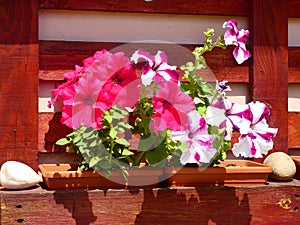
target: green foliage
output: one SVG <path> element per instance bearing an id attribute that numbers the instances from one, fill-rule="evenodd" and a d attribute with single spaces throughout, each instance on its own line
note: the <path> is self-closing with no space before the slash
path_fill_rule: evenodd
<path id="1" fill-rule="evenodd" d="M 68 145 L 75 150 L 76 153 L 81 154 L 83 159 L 79 167 L 80 170 L 92 169 L 98 171 L 103 171 L 108 177 L 113 169 L 120 169 L 125 177 L 130 166 L 138 166 L 143 162 L 155 166 L 160 166 L 169 163 L 175 165 L 179 163 L 179 159 L 183 151 L 187 150 L 187 144 L 173 141 L 170 137 L 171 130 L 160 132 L 150 129 L 151 117 L 154 113 L 152 101 L 149 96 L 154 96 L 161 87 L 154 82 L 149 85 L 141 88 L 141 96 L 134 110 L 131 114 L 126 110 L 114 106 L 109 110 L 103 111 L 102 128 L 98 130 L 82 126 L 63 138 L 57 141 L 57 145 Z M 197 71 L 207 68 L 207 66 L 204 54 L 211 51 L 216 47 L 225 48 L 223 36 L 218 37 L 216 41 L 213 41 L 214 33 L 214 29 L 209 28 L 204 31 L 205 39 L 203 46 L 195 48 L 193 52 L 195 58 L 195 62 L 188 62 L 180 68 L 184 71 L 183 79 L 181 86 L 182 90 L 194 99 L 197 111 L 204 117 L 206 116 L 207 107 L 220 95 L 211 84 L 205 82 L 201 76 L 197 75 Z M 210 125 L 208 132 L 216 137 L 212 145 L 217 149 L 217 154 L 212 165 L 226 158 L 226 151 L 230 149 L 230 142 L 224 139 L 224 132 L 226 131 Z M 132 151 L 127 135 L 138 134 L 140 138 L 137 148 Z"/>
<path id="2" fill-rule="evenodd" d="M 103 124 L 103 128 L 99 130 L 82 126 L 70 134 L 65 138 L 58 140 L 56 144 L 61 145 L 69 144 L 78 153 L 82 155 L 83 159 L 79 168 L 81 170 L 85 170 L 91 168 L 97 171 L 103 171 L 107 175 L 109 175 L 111 170 L 116 169 L 121 169 L 125 175 L 125 171 L 129 164 L 128 160 L 134 153 L 129 150 L 130 143 L 124 138 L 124 132 L 129 131 L 132 127 L 125 121 L 125 117 L 129 115 L 128 111 L 113 106 L 110 110 L 104 112 L 102 123 Z"/>
<path id="3" fill-rule="evenodd" d="M 187 64 L 180 67 L 185 72 L 183 77 L 184 81 L 181 85 L 184 91 L 188 94 L 195 100 L 197 100 L 196 105 L 196 109 L 202 116 L 206 116 L 207 107 L 218 97 L 220 97 L 220 95 L 212 85 L 204 81 L 203 80 L 202 76 L 196 75 L 196 72 L 207 67 L 206 61 L 203 55 L 207 52 L 211 51 L 216 47 L 226 49 L 223 36 L 219 36 L 215 42 L 213 42 L 214 33 L 214 29 L 208 28 L 204 31 L 205 39 L 204 44 L 200 47 L 196 47 L 193 52 L 195 59 L 194 63 L 190 62 L 186 63 Z M 217 153 L 211 165 L 217 164 L 219 160 L 224 160 L 226 157 L 226 151 L 231 148 L 230 141 L 224 140 L 224 132 L 226 131 L 213 126 L 209 126 L 209 133 L 215 135 L 215 139 L 212 145 L 217 149 Z"/>

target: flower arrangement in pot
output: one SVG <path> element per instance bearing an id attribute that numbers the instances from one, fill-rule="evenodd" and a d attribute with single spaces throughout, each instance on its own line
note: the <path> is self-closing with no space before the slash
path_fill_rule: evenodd
<path id="1" fill-rule="evenodd" d="M 74 71 L 64 75 L 65 82 L 52 91 L 54 97 L 48 104 L 53 105 L 61 97 L 63 105 L 61 122 L 75 130 L 71 133 L 56 143 L 62 146 L 68 144 L 76 153 L 81 154 L 83 160 L 79 166 L 80 171 L 91 168 L 96 171 L 102 171 L 108 176 L 117 169 L 127 176 L 127 171 L 133 167 L 139 167 L 141 164 L 154 167 L 161 167 L 165 165 L 182 165 L 195 164 L 201 167 L 206 167 L 218 164 L 226 159 L 226 151 L 231 150 L 235 156 L 242 156 L 248 158 L 254 157 L 258 158 L 268 153 L 273 147 L 272 138 L 276 136 L 277 129 L 269 127 L 266 119 L 270 114 L 269 108 L 262 102 L 253 102 L 243 105 L 230 102 L 225 93 L 231 89 L 225 81 L 217 81 L 215 86 L 203 80 L 202 76 L 196 75 L 199 71 L 206 68 L 205 53 L 211 51 L 216 47 L 224 49 L 229 45 L 234 45 L 233 55 L 239 65 L 250 57 L 245 43 L 249 33 L 246 29 L 238 30 L 236 20 L 229 20 L 222 25 L 227 29 L 224 35 L 217 37 L 214 42 L 214 29 L 208 28 L 204 33 L 205 37 L 204 46 L 194 48 L 193 54 L 196 61 L 187 63 L 179 68 L 168 64 L 167 54 L 159 50 L 153 55 L 142 49 L 137 49 L 129 58 L 122 52 L 111 53 L 105 50 L 98 51 L 92 56 L 83 61 L 83 66 L 76 66 Z M 231 133 L 239 133 L 238 142 L 231 146 Z M 137 137 L 137 144 L 133 149 L 131 141 L 132 137 Z M 141 65 L 141 70 L 136 69 Z"/>

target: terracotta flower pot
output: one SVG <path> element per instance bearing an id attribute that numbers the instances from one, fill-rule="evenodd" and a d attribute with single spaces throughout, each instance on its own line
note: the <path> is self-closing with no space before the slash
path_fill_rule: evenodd
<path id="1" fill-rule="evenodd" d="M 296 172 L 294 176 L 295 179 L 300 179 L 300 156 L 291 156 L 291 157 L 293 160 L 296 166 Z"/>
<path id="2" fill-rule="evenodd" d="M 77 165 L 67 164 L 40 164 L 39 169 L 42 174 L 43 178 L 43 182 L 47 189 L 93 189 L 97 188 L 101 189 L 105 189 L 112 188 L 110 189 L 128 188 L 137 187 L 141 188 L 148 187 L 155 187 L 158 185 L 160 177 L 164 171 L 157 169 L 130 169 L 129 172 L 128 181 L 126 181 L 123 175 L 118 171 L 112 171 L 111 176 L 107 177 L 103 174 L 98 172 L 92 171 L 77 171 Z"/>
<path id="3" fill-rule="evenodd" d="M 169 167 L 165 168 L 165 173 L 168 177 L 166 181 L 167 185 L 172 187 L 185 186 L 241 186 L 256 185 L 265 184 L 267 180 L 268 176 L 272 171 L 272 168 L 263 164 L 247 160 L 226 160 L 217 166 L 205 168 L 191 167 L 173 168 Z"/>

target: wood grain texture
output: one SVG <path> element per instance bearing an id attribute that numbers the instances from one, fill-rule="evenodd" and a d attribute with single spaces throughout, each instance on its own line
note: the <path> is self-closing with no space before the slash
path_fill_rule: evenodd
<path id="1" fill-rule="evenodd" d="M 182 0 L 155 0 L 151 1 L 137 0 L 126 1 L 118 0 L 93 1 L 93 0 L 88 1 L 84 0 L 39 0 L 39 9 L 44 9 L 77 10 L 106 11 L 111 12 L 120 12 L 143 13 L 156 13 L 179 14 L 190 14 L 213 15 L 243 16 L 247 15 L 248 0 L 229 0 L 225 1 L 223 0 L 219 1 L 211 0 L 192 0 L 188 1 Z"/>
<path id="2" fill-rule="evenodd" d="M 300 47 L 289 47 L 288 50 L 288 79 L 289 83 L 300 83 Z M 300 12 L 300 9 L 299 10 Z"/>
<path id="3" fill-rule="evenodd" d="M 255 224 L 265 225 L 290 224 L 298 224 L 300 220 L 300 190 L 299 181 L 294 180 L 293 182 L 278 184 L 273 184 L 251 187 L 200 187 L 148 189 L 116 190 L 99 190 L 47 191 L 38 189 L 19 191 L 1 191 L 1 224 L 15 224 L 19 223 L 28 224 L 100 224 L 111 225 L 134 224 L 138 225 L 167 224 L 178 225 L 185 224 L 189 225 L 200 224 L 248 225 Z"/>
<path id="4" fill-rule="evenodd" d="M 37 1 L 33 0 L 13 0 L 11 1 L 0 1 L 0 16 L 1 20 L 0 27 L 0 53 L 1 57 L 0 64 L 0 88 L 1 86 L 0 98 L 0 164 L 8 160 L 18 160 L 26 163 L 37 169 L 37 152 L 38 112 L 37 108 L 38 92 L 38 44 L 37 21 Z"/>
<path id="5" fill-rule="evenodd" d="M 288 113 L 287 109 L 288 105 L 288 29 L 287 1 L 275 0 L 252 0 L 252 9 L 249 22 L 250 32 L 252 35 L 250 41 L 251 51 L 253 56 L 250 68 L 249 80 L 250 88 L 250 96 L 251 100 L 264 102 L 270 106 L 272 114 L 269 122 L 270 126 L 279 128 L 278 133 L 274 141 L 274 151 L 279 151 L 288 152 L 288 142 L 287 138 L 288 128 Z"/>
<path id="6" fill-rule="evenodd" d="M 289 112 L 288 117 L 288 144 L 289 148 L 300 148 L 300 137 L 299 133 L 300 129 L 300 122 L 299 124 L 300 118 L 300 112 Z"/>
<path id="7" fill-rule="evenodd" d="M 125 1 L 119 0 L 108 0 L 104 1 L 98 0 L 97 1 L 93 0 L 39 0 L 39 9 L 78 10 L 102 11 L 119 12 L 146 13 L 157 13 L 180 14 L 188 14 L 211 15 L 234 16 L 248 16 L 250 6 L 249 0 L 221 0 L 217 1 L 213 0 L 192 0 L 188 1 L 184 0 L 154 0 L 150 1 L 138 0 Z M 288 0 L 288 13 L 289 17 L 300 17 L 300 2 L 297 0 Z"/>
<path id="8" fill-rule="evenodd" d="M 159 50 L 165 51 L 168 56 L 168 62 L 179 67 L 181 65 L 193 60 L 191 51 L 198 46 L 194 45 L 183 45 L 181 46 L 177 45 L 157 44 L 153 47 L 149 44 L 130 44 L 129 48 L 127 44 L 122 43 L 92 42 L 57 41 L 39 41 L 39 52 L 40 54 L 39 59 L 40 65 L 39 78 L 43 80 L 62 80 L 64 73 L 74 70 L 75 65 L 82 65 L 83 59 L 89 57 L 99 50 L 105 49 L 113 51 L 127 51 L 129 58 L 133 52 L 139 48 L 139 46 L 143 46 L 143 49 L 155 54 Z M 249 62 L 246 62 L 240 65 L 236 63 L 232 55 L 233 48 L 228 46 L 228 49 L 224 50 L 216 48 L 212 51 L 205 54 L 208 66 L 207 70 L 202 72 L 202 76 L 205 74 L 208 79 L 212 81 L 219 80 L 228 80 L 231 82 L 248 82 Z"/>
<path id="9" fill-rule="evenodd" d="M 65 41 L 39 41 L 39 78 L 43 80 L 63 80 L 63 74 L 74 70 L 75 65 L 82 65 L 82 60 L 94 54 L 98 50 L 106 49 L 109 50 L 115 49 L 125 44 L 124 43 L 104 42 L 87 42 Z M 214 75 L 217 80 L 228 80 L 229 82 L 248 83 L 249 81 L 249 60 L 240 65 L 237 64 L 232 56 L 233 47 L 229 47 L 225 51 L 221 49 L 214 49 L 213 52 L 208 52 L 205 56 L 210 70 L 209 73 Z M 288 51 L 289 78 L 289 83 L 300 83 L 300 47 L 290 47 Z M 189 51 L 191 51 L 198 46 L 194 45 L 181 45 Z M 171 58 L 176 56 L 176 52 L 169 52 L 168 55 Z"/>
<path id="10" fill-rule="evenodd" d="M 38 144 L 38 148 L 40 152 L 64 152 L 66 151 L 66 147 L 56 145 L 55 142 L 61 138 L 65 137 L 65 136 L 73 131 L 72 129 L 64 125 L 60 122 L 61 117 L 61 113 L 40 113 L 39 116 L 39 121 Z"/>
<path id="11" fill-rule="evenodd" d="M 300 1 L 296 0 L 288 0 L 288 16 L 290 17 L 299 18 L 300 16 Z"/>
<path id="12" fill-rule="evenodd" d="M 39 113 L 39 133 L 38 137 L 39 143 L 38 148 L 39 152 L 65 152 L 67 148 L 55 145 L 55 142 L 69 133 L 73 130 L 60 123 L 61 113 L 54 113 L 48 112 L 50 113 Z M 296 149 L 300 148 L 300 134 L 299 136 L 300 125 L 298 121 L 300 121 L 300 112 L 288 112 L 288 134 L 285 136 L 288 140 L 288 149 Z M 234 135 L 232 139 L 232 143 L 237 142 L 238 135 Z"/>

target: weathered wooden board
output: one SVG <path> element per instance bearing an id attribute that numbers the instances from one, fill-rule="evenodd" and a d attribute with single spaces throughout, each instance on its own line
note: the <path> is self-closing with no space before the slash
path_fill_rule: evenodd
<path id="1" fill-rule="evenodd" d="M 54 113 L 48 112 L 50 113 L 39 113 L 39 133 L 38 137 L 39 147 L 38 146 L 39 152 L 65 152 L 65 147 L 55 145 L 55 142 L 69 133 L 73 130 L 60 123 L 61 113 L 58 112 Z M 285 135 L 288 139 L 288 149 L 295 149 L 300 148 L 300 137 L 299 133 L 300 129 L 300 122 L 299 124 L 300 116 L 300 112 L 288 112 L 288 133 Z M 237 137 L 233 137 L 233 142 L 237 141 Z"/>
<path id="2" fill-rule="evenodd" d="M 97 224 L 113 225 L 130 224 L 170 224 L 174 225 L 189 224 L 226 224 L 230 225 L 253 224 L 267 225 L 296 224 L 300 223 L 300 186 L 299 181 L 282 184 L 273 184 L 251 187 L 193 187 L 181 188 L 118 190 L 96 190 L 48 191 L 37 189 L 21 191 L 0 191 L 1 199 L 1 224 Z"/>
<path id="3" fill-rule="evenodd" d="M 149 13 L 158 13 L 181 14 L 192 14 L 211 15 L 234 16 L 248 16 L 251 5 L 251 0 L 228 0 L 224 1 L 206 0 L 192 0 L 188 1 L 184 0 L 161 0 L 157 1 L 153 0 L 134 0 L 128 1 L 116 0 L 100 1 L 72 0 L 39 0 L 39 9 L 44 9 L 76 10 L 106 11 L 117 12 Z M 300 17 L 300 4 L 298 0 L 288 0 L 288 13 L 289 17 Z"/>
<path id="4" fill-rule="evenodd" d="M 64 73 L 74 70 L 75 65 L 82 65 L 82 60 L 93 55 L 96 51 L 104 49 L 111 50 L 117 47 L 122 51 L 122 47 L 118 47 L 125 43 L 92 42 L 50 41 L 40 41 L 39 44 L 40 49 L 39 58 L 40 65 L 39 78 L 43 80 L 62 80 Z M 214 79 L 223 80 L 227 80 L 231 82 L 248 82 L 249 66 L 249 61 L 239 65 L 236 63 L 232 54 L 233 48 L 229 47 L 228 49 L 224 50 L 216 48 L 213 52 L 206 53 L 205 57 L 206 57 L 209 70 L 208 74 L 212 74 Z M 162 50 L 166 49 L 167 56 L 171 61 L 175 61 L 175 65 L 180 66 L 188 61 L 181 60 L 185 58 L 182 54 L 178 58 L 178 53 L 162 44 L 161 45 L 155 44 L 157 49 L 148 48 L 154 52 L 151 54 L 157 54 L 154 51 Z M 197 46 L 193 45 L 181 45 L 187 49 L 187 54 L 192 55 L 191 51 Z M 138 48 L 129 51 L 133 53 Z M 183 61 L 183 64 L 178 62 Z M 145 44 L 145 45 L 147 49 L 147 44 Z"/>
<path id="5" fill-rule="evenodd" d="M 300 122 L 299 124 L 300 118 L 300 112 L 289 112 L 288 117 L 288 135 L 287 133 L 288 140 L 288 144 L 289 148 L 300 148 L 300 134 L 299 136 L 300 128 Z"/>
<path id="6" fill-rule="evenodd" d="M 82 65 L 82 60 L 94 54 L 98 50 L 106 49 L 110 50 L 120 46 L 125 43 L 99 42 L 86 42 L 64 41 L 39 41 L 39 78 L 43 80 L 62 80 L 64 73 L 74 70 L 74 65 Z M 218 80 L 228 80 L 229 82 L 248 83 L 249 81 L 249 60 L 240 65 L 237 64 L 232 56 L 232 47 L 230 47 L 226 50 L 216 49 L 212 52 L 208 52 L 205 56 L 207 60 L 209 68 Z M 288 71 L 289 75 L 288 79 L 289 83 L 300 83 L 300 47 L 290 47 L 288 50 L 288 64 L 289 66 Z M 181 45 L 191 51 L 197 46 L 195 45 Z M 168 57 L 172 58 L 174 55 L 168 53 Z"/>
<path id="7" fill-rule="evenodd" d="M 37 28 L 38 6 L 37 1 L 31 0 L 22 1 L 18 0 L 0 1 L 0 16 L 1 20 L 0 27 L 0 104 L 0 165 L 7 160 L 17 160 L 25 162 L 31 165 L 32 167 L 37 168 L 37 150 L 38 140 L 37 136 L 38 128 L 38 111 L 37 107 L 38 85 L 38 33 Z"/>
<path id="8" fill-rule="evenodd" d="M 251 36 L 250 43 L 251 52 L 253 56 L 251 60 L 249 79 L 250 93 L 250 99 L 255 101 L 257 100 L 270 105 L 272 113 L 269 123 L 271 127 L 275 127 L 279 128 L 278 133 L 274 141 L 274 151 L 279 151 L 288 152 L 288 142 L 287 138 L 288 128 L 288 51 L 288 13 L 287 11 L 288 5 L 287 1 L 273 0 L 251 0 L 252 4 L 251 13 L 249 19 L 249 28 L 253 35 Z"/>

